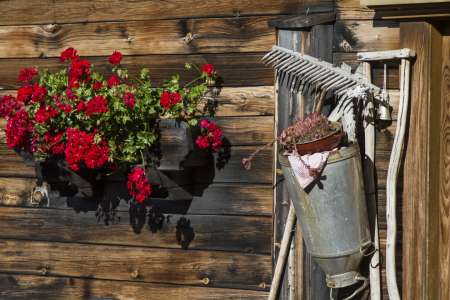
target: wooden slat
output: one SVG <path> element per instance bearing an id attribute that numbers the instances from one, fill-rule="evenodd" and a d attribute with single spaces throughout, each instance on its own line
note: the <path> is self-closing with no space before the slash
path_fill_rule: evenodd
<path id="1" fill-rule="evenodd" d="M 139 75 L 143 68 L 148 68 L 153 86 L 162 86 L 164 80 L 169 80 L 174 75 L 179 74 L 181 83 L 185 84 L 194 79 L 198 74 L 195 70 L 188 70 L 184 67 L 186 62 L 191 62 L 201 67 L 204 64 L 211 63 L 219 73 L 219 77 L 216 83 L 216 87 L 229 86 L 268 86 L 273 85 L 273 71 L 260 62 L 261 58 L 267 53 L 261 52 L 259 53 L 236 53 L 214 54 L 192 55 L 157 55 L 124 57 L 122 64 L 131 74 Z M 63 64 L 56 58 L 48 59 L 0 59 L 0 89 L 17 89 L 24 85 L 17 81 L 20 71 L 26 68 L 33 68 L 37 66 L 41 66 L 45 68 L 49 68 L 51 72 L 58 72 L 64 68 L 70 68 L 67 62 Z M 111 76 L 112 65 L 108 63 L 108 57 L 87 57 L 92 65 L 94 65 L 94 71 L 99 73 L 105 77 L 105 80 Z"/>
<path id="2" fill-rule="evenodd" d="M 380 16 L 372 9 L 370 9 L 366 6 L 360 6 L 360 0 L 337 0 L 335 3 L 336 20 L 365 20 L 380 19 Z"/>
<path id="3" fill-rule="evenodd" d="M 78 244 L 67 243 L 2 240 L 0 244 L 0 254 L 3 259 L 0 268 L 0 272 L 16 273 L 22 273 L 35 275 L 42 274 L 41 270 L 45 267 L 47 275 L 131 281 L 196 285 L 205 286 L 204 279 L 211 287 L 225 287 L 263 290 L 259 285 L 263 282 L 267 283 L 270 279 L 270 255 L 248 254 L 218 251 L 193 251 L 162 249 L 151 249 L 139 247 L 132 247 Z"/>
<path id="4" fill-rule="evenodd" d="M 181 0 L 158 2 L 141 0 L 133 1 L 132 4 L 119 0 L 108 1 L 104 0 L 89 1 L 85 0 L 70 1 L 32 0 L 17 0 L 13 2 L 5 1 L 0 8 L 1 15 L 5 17 L 0 21 L 0 25 L 34 24 L 55 24 L 81 22 L 119 21 L 140 20 L 173 19 L 182 19 L 204 17 L 238 17 L 258 15 L 273 15 L 297 13 L 312 12 L 328 12 L 333 11 L 333 0 L 284 0 L 275 2 L 261 1 L 242 1 L 232 0 L 225 2 L 212 2 L 196 0 L 187 2 Z"/>
<path id="5" fill-rule="evenodd" d="M 0 159 L 0 176 L 3 177 L 20 177 L 35 178 L 36 176 L 35 170 L 34 167 L 27 167 L 24 162 L 3 160 Z"/>
<path id="6" fill-rule="evenodd" d="M 354 52 L 371 51 L 394 50 L 399 49 L 399 26 L 397 21 L 385 20 L 370 20 L 346 21 L 336 21 L 334 29 L 334 37 L 333 48 L 334 52 Z"/>
<path id="7" fill-rule="evenodd" d="M 34 275 L 26 275 L 0 274 L 0 295 L 2 299 L 7 300 L 29 299 L 38 300 L 58 300 L 62 299 L 71 300 L 82 300 L 106 297 L 116 299 L 148 300 L 150 294 L 152 299 L 161 299 L 184 300 L 188 294 L 190 299 L 194 300 L 213 299 L 227 299 L 262 300 L 267 298 L 267 291 L 257 291 L 221 288 L 188 286 L 183 285 L 160 284 L 137 282 L 121 282 L 106 280 L 101 280 L 82 278 L 75 278 Z"/>
<path id="8" fill-rule="evenodd" d="M 275 27 L 279 29 L 285 29 L 294 28 L 296 29 L 310 27 L 321 24 L 335 21 L 335 15 L 334 11 L 329 13 L 319 14 L 306 15 L 308 14 L 296 15 L 292 15 L 271 20 L 268 21 L 268 27 Z"/>
<path id="9" fill-rule="evenodd" d="M 118 51 L 125 55 L 181 54 L 244 52 L 254 52 L 270 50 L 275 41 L 273 30 L 266 25 L 270 17 L 247 17 L 226 19 L 159 20 L 136 22 L 86 23 L 79 24 L 11 26 L 3 27 L 0 33 L 0 58 L 23 58 L 60 57 L 62 51 L 70 47 L 75 48 L 81 56 L 110 56 L 114 51 Z"/>
<path id="10" fill-rule="evenodd" d="M 221 182 L 226 183 L 236 182 L 245 183 L 272 183 L 272 174 L 271 170 L 272 166 L 272 147 L 269 147 L 265 150 L 260 152 L 253 158 L 251 170 L 246 170 L 242 163 L 242 159 L 248 157 L 260 147 L 258 146 L 236 146 L 232 147 L 223 147 L 223 152 L 219 154 L 214 152 L 214 160 L 208 166 L 202 167 L 197 167 L 195 175 L 195 183 L 217 183 Z"/>
<path id="11" fill-rule="evenodd" d="M 73 210 L 19 208 L 15 207 L 0 207 L 0 214 L 2 221 L 0 225 L 0 238 L 28 239 L 46 241 L 57 241 L 142 246 L 184 249 L 237 251 L 244 252 L 251 251 L 261 253 L 270 253 L 270 241 L 267 237 L 271 230 L 271 219 L 266 217 L 223 216 L 215 215 L 185 215 L 168 214 L 160 210 L 146 207 L 135 202 L 131 206 L 128 212 L 115 212 L 113 208 L 99 209 L 95 211 L 82 212 L 83 207 L 78 207 Z"/>

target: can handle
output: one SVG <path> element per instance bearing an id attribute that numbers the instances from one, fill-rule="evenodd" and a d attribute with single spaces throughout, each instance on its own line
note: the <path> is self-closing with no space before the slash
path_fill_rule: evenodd
<path id="1" fill-rule="evenodd" d="M 375 244 L 371 241 L 367 244 L 363 245 L 360 246 L 360 252 L 363 256 L 367 256 L 366 257 L 371 255 L 377 251 L 379 250 L 377 249 Z M 365 254 L 362 252 L 362 248 L 365 247 L 367 246 L 365 245 L 369 245 L 370 248 L 370 244 L 374 245 L 375 249 L 371 252 L 367 254 Z"/>
<path id="2" fill-rule="evenodd" d="M 351 295 L 343 300 L 347 300 L 352 298 L 361 291 L 367 287 L 368 283 L 367 278 L 364 277 L 360 275 L 355 277 L 356 280 L 363 280 L 364 282 L 364 284 L 359 288 Z M 332 295 L 332 292 L 333 288 L 330 288 L 330 298 L 331 300 L 335 300 Z"/>

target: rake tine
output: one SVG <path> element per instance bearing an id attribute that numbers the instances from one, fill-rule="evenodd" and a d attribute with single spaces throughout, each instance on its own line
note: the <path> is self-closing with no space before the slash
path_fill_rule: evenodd
<path id="1" fill-rule="evenodd" d="M 305 65 L 302 65 L 302 67 L 297 69 L 295 73 L 294 74 L 294 75 L 298 75 L 302 72 L 304 72 L 304 71 L 312 66 L 314 66 L 309 62 L 307 60 Z"/>
<path id="2" fill-rule="evenodd" d="M 325 70 L 321 72 L 316 75 L 309 80 L 313 83 L 314 83 L 319 80 L 325 78 L 330 75 L 331 71 L 327 70 Z"/>
<path id="3" fill-rule="evenodd" d="M 312 81 L 311 80 L 311 79 L 316 77 L 317 76 L 321 74 L 324 74 L 322 73 L 327 71 L 325 70 L 324 70 L 321 68 L 319 68 L 319 69 L 313 72 L 309 75 L 304 75 L 307 76 L 308 76 L 308 80 Z"/>
<path id="4" fill-rule="evenodd" d="M 292 62 L 293 64 L 296 60 L 297 62 L 297 58 L 291 58 L 293 59 L 289 60 L 277 69 L 282 70 L 284 70 L 292 65 Z"/>
<path id="5" fill-rule="evenodd" d="M 340 84 L 349 82 L 352 80 L 345 77 L 343 79 L 339 80 L 332 85 L 328 86 L 329 87 L 324 87 L 327 91 L 332 90 L 337 86 Z"/>
<path id="6" fill-rule="evenodd" d="M 273 62 L 274 61 L 275 61 L 279 58 L 287 54 L 284 54 L 286 53 L 281 52 L 278 54 L 273 56 L 268 60 L 265 62 L 264 63 L 266 66 Z"/>
<path id="7" fill-rule="evenodd" d="M 333 83 L 342 78 L 343 75 L 339 74 L 335 74 L 325 79 L 317 84 L 317 87 L 327 86 Z"/>
<path id="8" fill-rule="evenodd" d="M 286 72 L 289 72 L 293 69 L 299 65 L 304 61 L 300 59 L 298 61 L 294 63 L 287 69 L 286 68 Z"/>
<path id="9" fill-rule="evenodd" d="M 297 77 L 294 77 L 291 73 L 287 73 L 289 74 L 289 78 L 290 80 L 288 82 L 288 87 L 292 88 L 291 89 L 291 92 L 293 87 L 294 81 Z"/>
<path id="10" fill-rule="evenodd" d="M 357 83 L 352 81 L 348 84 L 344 86 L 340 89 L 336 91 L 335 90 L 335 94 L 339 94 L 337 95 L 341 96 L 346 93 L 346 90 L 354 85 L 358 84 Z"/>
<path id="11" fill-rule="evenodd" d="M 344 82 L 337 85 L 333 87 L 334 90 L 338 90 L 340 89 L 347 84 L 351 82 L 351 80 L 348 82 Z"/>
<path id="12" fill-rule="evenodd" d="M 302 80 L 298 77 L 294 77 L 296 78 L 296 82 L 294 88 L 294 90 L 298 90 L 300 87 Z"/>
<path id="13" fill-rule="evenodd" d="M 324 79 L 328 77 L 334 76 L 334 73 L 332 71 L 328 71 L 324 74 L 322 74 L 318 76 L 318 79 L 316 75 L 316 79 L 310 81 L 313 83 L 319 82 Z"/>
<path id="14" fill-rule="evenodd" d="M 304 66 L 309 64 L 309 62 L 307 61 L 303 61 L 302 63 L 294 68 L 291 69 L 291 72 L 295 72 L 294 74 L 298 72 L 300 70 L 304 68 Z"/>
<path id="15" fill-rule="evenodd" d="M 277 68 L 281 65 L 285 63 L 287 61 L 291 59 L 291 56 L 289 55 L 285 56 L 287 57 L 283 57 L 278 60 L 278 62 L 272 65 L 272 68 Z"/>
<path id="16" fill-rule="evenodd" d="M 315 65 L 310 65 L 312 66 L 309 66 L 299 71 L 298 74 L 303 76 L 302 74 L 304 74 L 309 71 L 313 69 L 314 67 L 315 69 Z"/>
<path id="17" fill-rule="evenodd" d="M 305 78 L 305 80 L 309 80 L 309 78 L 318 72 L 322 71 L 321 70 L 321 68 L 322 67 L 318 66 L 312 70 L 308 72 L 303 75 L 303 78 Z"/>
<path id="18" fill-rule="evenodd" d="M 273 54 L 277 53 L 279 50 L 272 50 L 264 56 L 260 61 L 261 62 Z"/>

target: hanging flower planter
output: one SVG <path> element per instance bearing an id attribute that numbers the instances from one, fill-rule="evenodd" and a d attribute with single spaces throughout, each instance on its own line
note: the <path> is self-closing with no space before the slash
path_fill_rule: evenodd
<path id="1" fill-rule="evenodd" d="M 136 199 L 141 202 L 151 193 L 150 183 L 145 173 L 149 165 L 158 171 L 180 171 L 187 165 L 194 166 L 206 162 L 201 160 L 188 161 L 193 152 L 199 148 L 217 151 L 222 142 L 220 129 L 213 123 L 202 121 L 202 133 L 198 136 L 193 136 L 191 128 L 199 127 L 195 115 L 197 105 L 207 91 L 207 85 L 214 83 L 217 72 L 213 72 L 214 67 L 210 64 L 204 64 L 200 70 L 193 64 L 186 64 L 186 68 L 198 70 L 198 76 L 188 84 L 181 85 L 178 74 L 164 83 L 163 87 L 152 88 L 147 68 L 142 70 L 140 76 L 131 75 L 121 64 L 122 55 L 116 51 L 108 58 L 118 76 L 112 76 L 107 80 L 93 70 L 88 60 L 82 60 L 75 49 L 69 48 L 61 54 L 60 62 L 70 61 L 70 68 L 54 74 L 42 69 L 25 69 L 20 72 L 19 81 L 27 82 L 18 92 L 17 98 L 11 95 L 0 98 L 0 117 L 7 119 L 6 132 L 8 147 L 29 148 L 36 163 L 37 177 L 63 190 L 62 195 L 90 196 L 99 195 L 102 184 L 100 175 L 110 175 L 118 170 L 129 171 L 132 165 L 141 164 L 127 177 L 131 195 L 136 195 Z M 40 75 L 38 84 L 31 82 L 35 75 Z"/>

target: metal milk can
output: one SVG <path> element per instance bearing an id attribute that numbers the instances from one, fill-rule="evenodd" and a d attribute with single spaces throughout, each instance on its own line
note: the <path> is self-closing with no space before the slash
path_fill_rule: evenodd
<path id="1" fill-rule="evenodd" d="M 367 286 L 367 280 L 359 274 L 359 266 L 371 243 L 369 225 L 366 204 L 360 154 L 358 143 L 356 142 L 349 146 L 337 151 L 330 152 L 326 165 L 319 177 L 309 186 L 304 191 L 299 185 L 288 159 L 284 154 L 286 150 L 279 150 L 278 155 L 289 193 L 293 202 L 308 252 L 310 253 L 325 272 L 327 285 L 332 288 L 338 288 L 351 285 L 360 280 L 364 280 L 364 285 L 354 293 L 355 294 Z"/>

